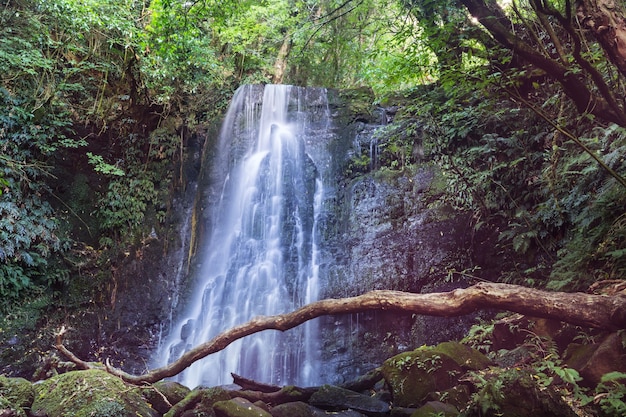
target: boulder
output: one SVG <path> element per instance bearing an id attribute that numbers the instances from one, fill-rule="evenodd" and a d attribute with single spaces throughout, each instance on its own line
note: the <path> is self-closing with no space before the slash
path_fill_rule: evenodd
<path id="1" fill-rule="evenodd" d="M 328 416 L 337 417 L 364 417 L 364 415 L 354 410 L 332 411 L 325 411 L 303 402 L 292 402 L 278 405 L 271 410 L 272 417 L 324 417 Z"/>
<path id="2" fill-rule="evenodd" d="M 181 416 L 192 417 L 196 416 L 211 417 L 215 417 L 215 413 L 213 409 L 214 404 L 220 401 L 228 401 L 232 397 L 228 391 L 220 387 L 215 387 L 206 389 L 196 389 L 189 392 L 186 397 L 175 404 L 168 412 L 164 414 L 164 417 L 176 417 Z"/>
<path id="3" fill-rule="evenodd" d="M 273 417 L 314 417 L 314 412 L 313 407 L 303 402 L 292 402 L 278 405 L 272 408 L 271 413 Z"/>
<path id="4" fill-rule="evenodd" d="M 608 335 L 599 343 L 587 345 L 571 344 L 568 346 L 565 357 L 567 365 L 579 371 L 585 385 L 594 387 L 600 382 L 603 375 L 612 371 L 626 372 L 626 351 L 625 347 L 626 340 L 623 340 L 626 336 L 622 336 L 622 333 L 617 332 Z"/>
<path id="5" fill-rule="evenodd" d="M 86 370 L 84 371 L 74 371 L 58 375 L 34 385 L 35 395 L 31 410 L 33 414 L 55 417 L 108 417 L 112 416 L 121 417 L 155 417 L 159 414 L 149 405 L 141 394 L 140 388 L 128 385 L 119 378 L 101 370 Z"/>
<path id="6" fill-rule="evenodd" d="M 429 401 L 421 407 L 414 412 L 410 417 L 427 417 L 434 416 L 451 417 L 455 417 L 459 415 L 459 411 L 455 407 L 451 405 L 436 401 Z"/>
<path id="7" fill-rule="evenodd" d="M 0 415 L 5 411 L 19 417 L 26 416 L 25 410 L 29 409 L 34 399 L 34 389 L 31 383 L 25 379 L 21 378 L 8 378 L 0 375 Z"/>
<path id="8" fill-rule="evenodd" d="M 247 400 L 239 397 L 237 397 L 230 400 L 216 402 L 213 407 L 213 408 L 217 417 L 273 417 L 270 413 Z"/>
<path id="9" fill-rule="evenodd" d="M 540 385 L 534 377 L 531 371 L 517 368 L 502 370 L 491 369 L 482 375 L 483 380 L 480 384 L 478 392 L 473 395 L 474 403 L 464 415 L 486 417 L 492 416 L 525 417 L 529 416 L 538 417 L 577 417 L 576 413 L 554 389 Z"/>
<path id="10" fill-rule="evenodd" d="M 478 351 L 456 342 L 445 342 L 433 347 L 424 346 L 410 352 L 406 352 L 395 356 L 385 361 L 382 367 L 382 371 L 387 384 L 391 387 L 394 404 L 401 407 L 413 407 L 422 405 L 432 392 L 441 392 L 458 385 L 458 378 L 467 371 L 483 369 L 490 365 L 491 361 Z"/>
<path id="11" fill-rule="evenodd" d="M 155 410 L 162 414 L 166 413 L 175 405 L 184 399 L 189 394 L 191 390 L 179 383 L 172 381 L 160 381 L 142 389 L 142 394 Z"/>
<path id="12" fill-rule="evenodd" d="M 339 387 L 330 385 L 324 385 L 310 397 L 309 403 L 313 406 L 332 411 L 338 411 L 350 409 L 370 416 L 382 416 L 389 412 L 389 405 L 385 402 L 375 398 Z"/>

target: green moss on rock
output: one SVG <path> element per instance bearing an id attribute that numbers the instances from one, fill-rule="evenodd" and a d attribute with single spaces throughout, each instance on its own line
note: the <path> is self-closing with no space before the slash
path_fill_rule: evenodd
<path id="1" fill-rule="evenodd" d="M 434 401 L 430 401 L 421 407 L 411 414 L 411 417 L 430 417 L 434 416 L 447 417 L 455 417 L 459 415 L 459 412 L 454 406 L 440 402 Z"/>
<path id="2" fill-rule="evenodd" d="M 271 413 L 273 417 L 314 417 L 314 408 L 311 406 L 303 402 L 292 402 L 288 403 L 282 404 L 276 406 L 272 408 Z"/>
<path id="3" fill-rule="evenodd" d="M 436 391 L 440 392 L 451 388 L 458 384 L 458 379 L 465 371 L 482 369 L 490 364 L 489 360 L 478 351 L 456 342 L 446 342 L 433 347 L 425 346 L 410 352 L 406 352 L 395 356 L 385 361 L 382 367 L 382 372 L 386 381 L 391 388 L 393 398 L 396 405 L 403 407 L 419 406 L 428 398 L 429 394 Z"/>
<path id="4" fill-rule="evenodd" d="M 26 410 L 28 410 L 34 398 L 34 390 L 30 382 L 22 378 L 8 378 L 0 375 L 0 411 L 12 412 L 12 415 L 19 417 L 26 417 L 27 415 Z"/>
<path id="5" fill-rule="evenodd" d="M 177 382 L 171 381 L 159 381 L 152 385 L 141 390 L 143 395 L 155 410 L 162 414 L 166 413 L 176 404 L 183 400 L 191 391 L 190 389 Z"/>
<path id="6" fill-rule="evenodd" d="M 32 406 L 33 412 L 51 417 L 153 417 L 157 415 L 140 393 L 139 388 L 127 385 L 120 379 L 104 371 L 98 370 L 88 370 L 84 371 L 75 371 L 58 375 L 35 385 L 35 397 Z"/>
<path id="7" fill-rule="evenodd" d="M 218 387 L 212 387 L 214 388 L 192 390 L 186 396 L 186 397 L 173 406 L 168 412 L 164 414 L 164 417 L 177 417 L 183 415 L 210 417 L 215 417 L 215 413 L 213 407 L 216 402 L 229 400 L 231 397 L 230 393 L 222 388 Z"/>
<path id="8" fill-rule="evenodd" d="M 217 417 L 272 417 L 271 414 L 247 400 L 242 398 L 234 398 L 231 400 L 218 402 L 214 404 L 214 409 Z"/>
<path id="9" fill-rule="evenodd" d="M 514 368 L 502 370 L 493 369 L 483 376 L 484 382 L 474 397 L 473 405 L 469 409 L 467 415 L 472 416 L 493 416 L 522 417 L 528 416 L 539 417 L 550 417 L 554 416 L 565 417 L 573 417 L 577 415 L 561 396 L 558 392 L 549 387 L 541 387 L 528 370 Z"/>
<path id="10" fill-rule="evenodd" d="M 29 408 L 34 399 L 35 392 L 31 383 L 25 379 L 21 378 L 9 378 L 0 375 L 0 397 L 2 398 L 15 407 L 22 408 Z"/>

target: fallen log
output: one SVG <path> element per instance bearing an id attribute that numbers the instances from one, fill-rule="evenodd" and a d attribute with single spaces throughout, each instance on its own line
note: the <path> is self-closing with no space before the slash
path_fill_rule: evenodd
<path id="1" fill-rule="evenodd" d="M 198 360 L 222 350 L 236 340 L 258 332 L 271 329 L 285 331 L 319 316 L 362 312 L 375 310 L 404 312 L 424 315 L 449 317 L 458 316 L 484 309 L 495 309 L 515 312 L 530 316 L 554 319 L 581 326 L 609 330 L 626 329 L 626 296 L 622 293 L 610 296 L 581 293 L 549 292 L 515 285 L 496 283 L 482 282 L 467 288 L 443 293 L 418 294 L 387 290 L 373 291 L 354 297 L 338 299 L 327 299 L 311 303 L 292 312 L 274 316 L 261 316 L 223 332 L 211 340 L 186 352 L 176 361 L 164 367 L 151 370 L 142 375 L 133 375 L 112 366 L 107 361 L 106 370 L 132 384 L 153 383 L 165 378 L 175 376 Z M 67 356 L 67 350 L 62 344 L 62 337 L 57 336 L 56 348 Z M 80 366 L 90 365 L 80 360 L 70 352 L 70 361 L 78 360 Z"/>

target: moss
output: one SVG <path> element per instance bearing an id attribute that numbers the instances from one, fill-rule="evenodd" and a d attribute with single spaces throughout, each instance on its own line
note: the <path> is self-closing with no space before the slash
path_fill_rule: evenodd
<path id="1" fill-rule="evenodd" d="M 30 382 L 22 378 L 8 378 L 0 375 L 0 409 L 10 410 L 14 412 L 17 417 L 26 416 L 25 409 L 29 409 L 34 399 L 34 388 Z"/>
<path id="2" fill-rule="evenodd" d="M 474 396 L 474 400 L 470 410 L 470 415 L 520 417 L 524 416 L 545 417 L 557 416 L 568 417 L 575 417 L 576 414 L 560 395 L 550 387 L 541 387 L 528 370 L 514 368 L 504 370 L 492 369 L 490 373 L 483 376 L 485 382 L 481 384 L 479 391 Z"/>
<path id="3" fill-rule="evenodd" d="M 219 401 L 214 404 L 214 409 L 217 415 L 221 417 L 272 417 L 271 414 L 261 408 L 242 398 L 236 398 L 226 401 Z"/>
<path id="4" fill-rule="evenodd" d="M 487 357 L 478 351 L 460 343 L 456 342 L 445 342 L 439 344 L 433 348 L 433 352 L 437 352 L 448 356 L 451 358 L 460 366 L 465 370 L 477 370 L 484 369 L 491 365 L 492 363 Z"/>
<path id="5" fill-rule="evenodd" d="M 104 371 L 96 370 L 89 370 L 85 371 L 75 371 L 58 375 L 35 385 L 35 397 L 32 407 L 32 411 L 52 417 L 151 417 L 156 415 L 155 411 L 150 407 L 140 393 L 138 388 L 128 386 L 120 379 Z"/>
<path id="6" fill-rule="evenodd" d="M 271 412 L 273 417 L 313 417 L 313 408 L 309 405 L 303 402 L 292 402 L 288 403 L 282 404 L 276 406 L 272 408 Z"/>
<path id="7" fill-rule="evenodd" d="M 189 392 L 186 397 L 173 406 L 168 412 L 164 414 L 164 417 L 176 417 L 182 415 L 185 411 L 194 410 L 194 414 L 209 417 L 215 417 L 215 413 L 213 410 L 213 406 L 216 402 L 229 400 L 231 396 L 228 391 L 218 387 L 212 387 L 214 388 L 194 390 Z"/>
<path id="8" fill-rule="evenodd" d="M 426 417 L 435 416 L 450 417 L 454 417 L 458 416 L 459 412 L 455 407 L 441 402 L 432 401 L 428 402 L 424 405 L 411 414 L 411 417 Z"/>
<path id="9" fill-rule="evenodd" d="M 464 371 L 482 369 L 490 364 L 489 360 L 479 352 L 457 342 L 445 342 L 433 347 L 425 346 L 411 352 L 407 352 L 394 356 L 383 363 L 382 372 L 386 381 L 391 388 L 394 401 L 397 405 L 405 407 L 417 406 L 423 403 L 431 393 L 437 391 L 441 392 L 451 388 L 457 384 L 458 378 Z"/>
<path id="10" fill-rule="evenodd" d="M 160 413 L 163 414 L 167 413 L 173 406 L 181 401 L 191 392 L 190 389 L 176 382 L 170 381 L 159 381 L 152 385 L 142 389 L 142 394 L 152 406 L 156 410 Z"/>
<path id="11" fill-rule="evenodd" d="M 348 120 L 346 121 L 356 121 L 354 120 L 369 121 L 372 117 L 372 109 L 375 98 L 373 90 L 368 87 L 360 87 L 362 88 L 357 88 L 341 90 L 339 94 L 341 100 L 345 106 L 343 110 Z"/>

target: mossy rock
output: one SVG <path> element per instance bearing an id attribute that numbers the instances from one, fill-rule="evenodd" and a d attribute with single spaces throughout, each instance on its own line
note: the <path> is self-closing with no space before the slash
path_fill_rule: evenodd
<path id="1" fill-rule="evenodd" d="M 179 383 L 172 381 L 160 381 L 148 387 L 142 388 L 142 394 L 155 410 L 162 414 L 166 413 L 176 404 L 183 400 L 191 391 L 188 387 L 186 387 Z"/>
<path id="2" fill-rule="evenodd" d="M 154 417 L 158 415 L 149 405 L 140 393 L 140 389 L 126 384 L 120 379 L 102 370 L 87 370 L 83 371 L 74 371 L 58 375 L 35 385 L 35 397 L 32 406 L 33 412 L 51 417 Z"/>
<path id="3" fill-rule="evenodd" d="M 237 397 L 227 401 L 220 401 L 215 403 L 213 408 L 217 417 L 273 417 L 269 412 L 245 399 Z"/>
<path id="4" fill-rule="evenodd" d="M 434 416 L 451 417 L 455 417 L 459 415 L 459 411 L 453 406 L 448 404 L 436 401 L 428 402 L 411 414 L 411 417 L 429 417 Z"/>
<path id="5" fill-rule="evenodd" d="M 486 357 L 479 352 L 457 342 L 445 342 L 433 347 L 429 346 L 421 347 L 413 351 L 400 354 L 385 361 L 382 367 L 382 372 L 385 380 L 391 388 L 392 396 L 396 405 L 402 407 L 412 407 L 419 406 L 428 398 L 429 394 L 436 391 L 441 392 L 449 389 L 458 384 L 458 379 L 465 371 L 482 369 L 491 363 Z"/>
<path id="6" fill-rule="evenodd" d="M 164 417 L 171 417 L 184 415 L 210 417 L 215 417 L 215 413 L 213 407 L 216 402 L 229 400 L 232 397 L 230 393 L 222 388 L 218 387 L 212 387 L 214 388 L 202 389 L 198 389 L 191 391 L 180 401 L 171 408 L 168 412 L 164 414 Z"/>
<path id="7" fill-rule="evenodd" d="M 31 383 L 25 379 L 21 378 L 10 378 L 0 375 L 0 410 L 5 410 L 14 413 L 8 415 L 14 415 L 18 417 L 26 417 L 27 415 L 25 410 L 29 410 L 34 399 L 35 392 Z"/>
<path id="8" fill-rule="evenodd" d="M 372 113 L 373 103 L 375 99 L 375 95 L 373 91 L 370 87 L 361 87 L 357 88 L 341 90 L 339 95 L 345 106 L 344 110 L 350 121 L 353 120 L 372 121 Z"/>
<path id="9" fill-rule="evenodd" d="M 382 415 L 386 415 L 389 411 L 389 405 L 385 402 L 371 396 L 359 393 L 340 387 L 329 385 L 323 385 L 310 397 L 309 401 L 310 405 L 327 410 L 334 411 L 351 409 L 371 416 Z"/>
<path id="10" fill-rule="evenodd" d="M 2 408 L 14 409 L 20 416 L 19 410 L 29 408 L 33 402 L 35 393 L 32 383 L 22 378 L 10 378 L 0 375 L 0 400 L 2 400 Z"/>
<path id="11" fill-rule="evenodd" d="M 314 417 L 315 415 L 313 407 L 308 404 L 303 402 L 297 401 L 278 405 L 272 408 L 271 413 L 273 417 Z"/>
<path id="12" fill-rule="evenodd" d="M 432 348 L 433 352 L 444 354 L 451 358 L 464 370 L 479 370 L 484 369 L 492 365 L 492 361 L 479 351 L 468 346 L 457 342 L 443 342 Z"/>
<path id="13" fill-rule="evenodd" d="M 482 376 L 487 382 L 482 384 L 479 390 L 474 396 L 474 403 L 465 415 L 487 417 L 493 416 L 522 417 L 530 416 L 537 417 L 573 417 L 578 416 L 559 394 L 549 387 L 541 387 L 528 370 L 513 368 L 504 370 L 498 370 L 494 369 Z"/>

